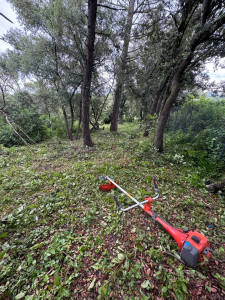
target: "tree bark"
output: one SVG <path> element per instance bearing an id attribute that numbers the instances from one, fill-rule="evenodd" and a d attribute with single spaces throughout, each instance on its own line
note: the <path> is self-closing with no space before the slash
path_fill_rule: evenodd
<path id="1" fill-rule="evenodd" d="M 69 141 L 70 139 L 69 127 L 67 115 L 64 107 L 62 105 L 61 109 L 62 108 L 63 115 L 65 123 L 66 130 L 66 134 Z"/>
<path id="2" fill-rule="evenodd" d="M 79 139 L 79 134 L 82 121 L 82 97 L 80 100 L 80 106 L 79 111 L 80 109 L 79 117 L 79 121 L 78 128 L 77 129 L 75 138 L 76 140 Z"/>
<path id="3" fill-rule="evenodd" d="M 168 73 L 161 82 L 159 87 L 154 97 L 151 107 L 150 111 L 150 115 L 155 115 L 153 114 L 158 113 L 157 108 L 158 107 L 160 102 L 163 97 L 165 90 L 167 86 L 168 81 L 171 74 L 171 72 Z M 149 131 L 151 123 L 149 120 L 147 120 L 145 130 L 143 136 L 145 137 L 149 136 Z"/>
<path id="4" fill-rule="evenodd" d="M 166 104 L 164 108 L 160 114 L 158 125 L 154 136 L 154 146 L 159 150 L 157 151 L 162 152 L 163 150 L 163 139 L 164 131 L 166 124 L 167 121 L 169 117 L 171 107 L 177 96 L 179 91 L 180 83 L 179 81 L 178 81 L 173 82 L 173 83 L 170 95 L 167 100 Z"/>
<path id="5" fill-rule="evenodd" d="M 135 0 L 130 0 L 127 21 L 125 29 L 125 34 L 123 48 L 121 56 L 121 61 L 120 70 L 118 75 L 116 88 L 115 93 L 115 97 L 114 101 L 112 117 L 111 122 L 110 131 L 117 131 L 118 125 L 118 118 L 121 100 L 123 87 L 125 79 L 125 73 L 127 62 L 128 49 L 130 40 L 130 36 L 131 32 L 133 18 L 134 12 L 134 6 Z"/>
<path id="6" fill-rule="evenodd" d="M 69 102 L 70 111 L 71 117 L 70 129 L 69 129 L 70 131 L 69 132 L 71 142 L 73 139 L 73 129 L 75 117 L 74 114 L 74 109 L 72 103 L 72 98 Z"/>
<path id="7" fill-rule="evenodd" d="M 193 55 L 192 51 L 182 62 L 178 68 L 172 79 L 170 93 L 168 97 L 165 102 L 164 106 L 161 112 L 160 113 L 158 125 L 154 136 L 154 145 L 159 152 L 163 152 L 163 137 L 166 124 L 170 114 L 170 110 L 172 106 L 178 95 L 180 87 L 180 81 L 183 74 L 190 63 Z"/>
<path id="8" fill-rule="evenodd" d="M 91 138 L 89 126 L 90 118 L 90 95 L 91 81 L 93 69 L 94 57 L 94 53 L 95 31 L 96 22 L 97 6 L 97 0 L 88 0 L 88 25 L 87 46 L 86 50 L 87 52 L 87 56 L 85 70 L 85 74 L 83 87 L 82 98 L 82 128 L 83 140 L 84 146 L 88 146 L 92 147 L 93 143 Z"/>

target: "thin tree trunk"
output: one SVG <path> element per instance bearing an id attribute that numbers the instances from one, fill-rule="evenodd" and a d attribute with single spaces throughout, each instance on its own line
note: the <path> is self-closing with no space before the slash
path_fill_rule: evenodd
<path id="1" fill-rule="evenodd" d="M 66 133 L 68 140 L 70 140 L 69 127 L 67 115 L 64 107 L 62 107 L 62 109 L 64 120 L 65 121 Z"/>
<path id="2" fill-rule="evenodd" d="M 80 99 L 80 105 L 79 110 L 80 108 L 79 117 L 79 122 L 78 127 L 76 132 L 76 136 L 75 139 L 79 139 L 79 134 L 82 121 L 82 96 Z"/>
<path id="3" fill-rule="evenodd" d="M 112 118 L 111 122 L 110 131 L 117 131 L 118 125 L 118 119 L 119 111 L 121 100 L 122 93 L 125 77 L 125 73 L 127 62 L 128 48 L 129 46 L 132 23 L 134 12 L 134 8 L 135 0 L 130 0 L 129 8 L 126 26 L 125 31 L 125 35 L 122 53 L 121 56 L 121 61 L 120 70 L 118 76 L 116 88 L 115 92 L 115 96 L 113 108 Z"/>
<path id="4" fill-rule="evenodd" d="M 119 113 L 119 124 L 123 124 L 123 119 L 124 111 L 126 100 L 127 99 L 125 99 L 121 100 L 121 101 Z M 123 96 L 122 98 L 124 98 Z"/>
<path id="5" fill-rule="evenodd" d="M 157 113 L 157 108 L 159 107 L 159 103 L 160 103 L 163 97 L 165 90 L 167 86 L 168 81 L 171 74 L 170 72 L 169 74 L 167 74 L 161 82 L 159 87 L 156 93 L 152 103 L 150 111 L 150 115 L 155 115 L 153 114 Z M 149 136 L 150 122 L 151 121 L 147 120 L 145 130 L 143 136 L 145 137 Z"/>
<path id="6" fill-rule="evenodd" d="M 23 143 L 29 147 L 30 147 L 30 146 L 19 133 L 16 129 L 17 128 L 14 128 L 8 117 L 6 113 L 1 109 L 0 112 L 1 113 L 5 116 L 5 119 L 8 124 L 14 132 L 23 142 Z M 32 142 L 36 143 L 26 134 L 25 133 L 26 137 L 28 137 Z M 17 125 L 13 122 L 16 126 L 17 127 L 20 129 Z M 24 133 L 23 130 L 22 132 Z"/>
<path id="7" fill-rule="evenodd" d="M 157 91 L 153 100 L 153 102 L 151 106 L 150 113 L 150 115 L 154 115 L 156 112 L 158 104 L 160 100 L 161 99 L 164 92 L 170 76 L 170 72 L 169 74 L 167 74 L 160 84 L 160 85 Z"/>
<path id="8" fill-rule="evenodd" d="M 87 59 L 85 69 L 85 73 L 83 89 L 82 98 L 82 127 L 83 141 L 85 146 L 89 146 L 92 147 L 93 145 L 91 138 L 89 126 L 90 118 L 90 93 L 92 73 L 93 69 L 94 57 L 94 53 L 95 31 L 96 20 L 97 8 L 97 0 L 88 0 L 88 25 L 87 48 Z"/>
<path id="9" fill-rule="evenodd" d="M 71 117 L 70 131 L 69 132 L 71 142 L 73 139 L 73 132 L 74 118 L 74 110 L 72 104 L 72 100 L 70 101 L 69 102 Z"/>

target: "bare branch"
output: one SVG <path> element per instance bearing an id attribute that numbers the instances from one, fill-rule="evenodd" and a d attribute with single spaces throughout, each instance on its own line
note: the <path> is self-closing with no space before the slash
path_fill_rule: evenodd
<path id="1" fill-rule="evenodd" d="M 1 17 L 2 16 L 7 20 L 13 24 L 13 22 L 3 14 L 0 12 Z"/>
<path id="2" fill-rule="evenodd" d="M 13 126 L 9 120 L 7 114 L 2 110 L 0 110 L 0 111 L 5 117 L 5 119 L 8 124 L 11 128 L 16 134 L 23 142 L 23 143 L 29 147 L 31 146 L 23 139 L 23 138 Z"/>
<path id="3" fill-rule="evenodd" d="M 126 11 L 126 9 L 122 8 L 117 8 L 111 7 L 107 5 L 98 4 L 97 6 L 106 8 L 117 11 Z"/>

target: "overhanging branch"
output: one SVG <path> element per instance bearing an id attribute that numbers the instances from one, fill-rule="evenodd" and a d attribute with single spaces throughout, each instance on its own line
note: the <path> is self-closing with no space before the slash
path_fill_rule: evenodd
<path id="1" fill-rule="evenodd" d="M 113 10 L 118 11 L 126 11 L 126 9 L 122 8 L 116 8 L 106 5 L 101 4 L 97 4 L 97 6 L 102 7 Z"/>

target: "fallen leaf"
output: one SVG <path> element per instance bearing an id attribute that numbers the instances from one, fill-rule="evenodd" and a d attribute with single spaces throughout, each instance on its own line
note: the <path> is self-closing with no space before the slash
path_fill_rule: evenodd
<path id="1" fill-rule="evenodd" d="M 149 275 L 151 271 L 150 269 L 151 268 L 147 269 L 146 274 Z"/>
<path id="2" fill-rule="evenodd" d="M 200 287 L 197 293 L 197 295 L 201 295 L 202 293 L 202 288 Z"/>

